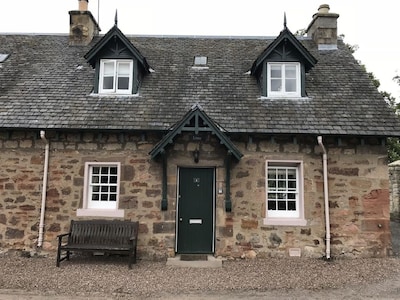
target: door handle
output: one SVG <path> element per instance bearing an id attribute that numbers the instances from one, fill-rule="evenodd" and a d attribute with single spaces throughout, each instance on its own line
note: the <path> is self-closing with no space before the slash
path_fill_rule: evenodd
<path id="1" fill-rule="evenodd" d="M 179 218 L 179 221 L 182 222 L 183 220 L 183 218 Z"/>

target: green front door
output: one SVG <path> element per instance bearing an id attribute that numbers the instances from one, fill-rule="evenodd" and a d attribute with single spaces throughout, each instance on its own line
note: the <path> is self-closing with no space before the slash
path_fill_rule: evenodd
<path id="1" fill-rule="evenodd" d="M 179 179 L 177 217 L 177 253 L 183 254 L 210 253 L 214 253 L 214 217 L 215 197 L 214 192 L 215 172 L 213 168 L 179 168 Z"/>

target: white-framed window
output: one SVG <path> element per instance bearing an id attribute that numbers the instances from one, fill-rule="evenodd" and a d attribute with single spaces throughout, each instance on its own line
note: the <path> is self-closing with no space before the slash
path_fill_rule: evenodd
<path id="1" fill-rule="evenodd" d="M 113 163 L 105 162 L 87 162 L 85 165 L 84 181 L 83 202 L 83 208 L 77 210 L 77 216 L 100 216 L 123 217 L 125 211 L 118 209 L 119 197 L 120 175 L 120 162 Z"/>
<path id="2" fill-rule="evenodd" d="M 133 60 L 109 59 L 104 59 L 100 61 L 99 89 L 99 93 L 106 93 L 110 94 L 114 93 L 119 94 L 128 94 L 132 93 L 133 75 Z"/>
<path id="3" fill-rule="evenodd" d="M 266 163 L 266 217 L 264 220 L 264 224 L 269 225 L 292 225 L 305 226 L 306 222 L 304 215 L 303 177 L 303 165 L 302 161 L 284 161 L 268 160 Z"/>
<path id="4" fill-rule="evenodd" d="M 267 95 L 269 97 L 300 97 L 301 95 L 300 63 L 294 62 L 287 62 L 283 63 L 273 62 L 268 62 L 267 65 L 267 88 L 268 86 Z"/>

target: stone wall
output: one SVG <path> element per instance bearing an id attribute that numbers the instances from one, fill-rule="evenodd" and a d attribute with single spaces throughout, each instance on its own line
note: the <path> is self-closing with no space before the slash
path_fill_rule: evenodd
<path id="1" fill-rule="evenodd" d="M 231 184 L 232 212 L 225 213 L 225 170 L 224 159 L 226 150 L 213 135 L 206 135 L 201 142 L 193 141 L 190 134 L 179 135 L 168 150 L 168 210 L 161 212 L 162 180 L 162 163 L 150 159 L 148 153 L 160 139 L 162 135 L 106 132 L 100 133 L 69 133 L 48 131 L 46 136 L 50 142 L 50 152 L 43 250 L 52 251 L 56 250 L 56 235 L 67 231 L 71 219 L 77 219 L 76 210 L 82 207 L 82 200 L 85 162 L 93 161 L 121 162 L 120 209 L 125 209 L 125 219 L 139 220 L 140 224 L 139 241 L 139 256 L 143 259 L 163 259 L 174 255 L 177 176 L 178 166 L 212 167 L 216 169 L 216 186 L 223 193 L 216 193 L 216 255 L 231 257 L 252 257 L 287 256 L 294 251 L 308 257 L 323 257 L 325 249 L 325 233 L 322 164 L 321 151 L 315 137 L 281 137 L 237 135 L 231 138 L 244 155 L 241 161 L 232 165 Z M 386 149 L 377 140 L 344 139 L 330 138 L 323 142 L 328 150 L 329 185 L 332 239 L 332 256 L 386 256 L 390 250 L 388 175 L 386 161 Z M 44 144 L 37 132 L 15 132 L 0 132 L 0 162 L 2 166 L 0 173 L 0 243 L 1 248 L 36 249 L 40 214 L 44 153 Z M 265 216 L 265 163 L 267 159 L 302 160 L 304 165 L 304 186 L 306 226 L 267 226 L 263 224 Z M 200 149 L 200 163 L 194 163 L 192 153 L 196 148 Z"/>
<path id="2" fill-rule="evenodd" d="M 224 237 L 220 237 L 219 254 L 238 256 L 288 256 L 292 251 L 296 253 L 300 250 L 302 256 L 315 257 L 324 257 L 325 245 L 325 231 L 322 163 L 321 150 L 314 138 L 278 138 L 268 139 L 254 137 L 252 143 L 241 143 L 241 150 L 245 155 L 242 160 L 233 170 L 232 181 L 233 212 L 226 215 L 225 230 L 219 230 Z M 328 150 L 329 205 L 330 209 L 332 256 L 385 256 L 390 253 L 391 245 L 389 222 L 389 205 L 388 176 L 386 156 L 386 148 L 377 140 L 343 139 L 329 138 L 323 142 Z M 279 159 L 300 160 L 304 161 L 304 181 L 305 215 L 307 226 L 263 226 L 265 214 L 265 159 Z"/>
<path id="3" fill-rule="evenodd" d="M 390 166 L 389 167 L 390 189 L 390 211 L 391 219 L 396 220 L 400 220 L 400 200 L 399 202 L 400 196 L 400 161 L 396 161 L 388 165 Z"/>

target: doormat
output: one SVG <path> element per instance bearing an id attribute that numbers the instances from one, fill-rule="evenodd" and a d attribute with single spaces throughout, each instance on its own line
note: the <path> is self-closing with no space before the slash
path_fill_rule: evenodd
<path id="1" fill-rule="evenodd" d="M 208 255 L 204 254 L 181 254 L 180 256 L 180 260 L 185 261 L 207 261 L 208 259 Z"/>

